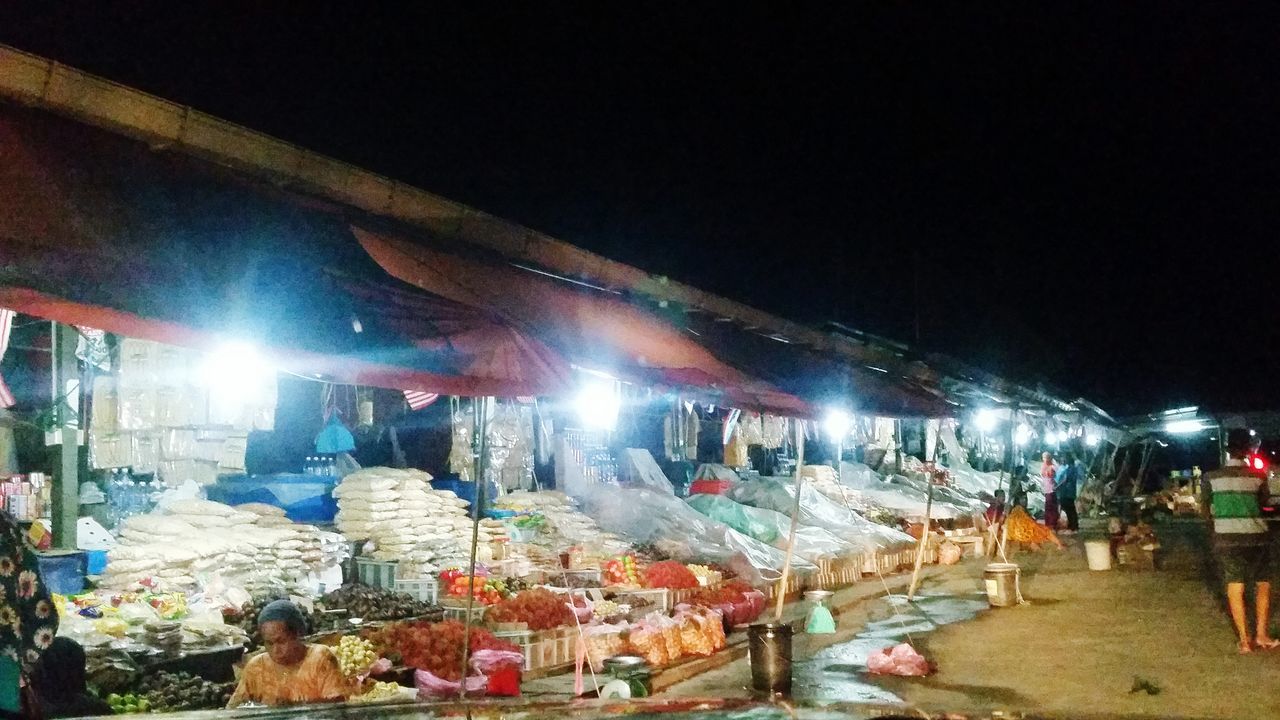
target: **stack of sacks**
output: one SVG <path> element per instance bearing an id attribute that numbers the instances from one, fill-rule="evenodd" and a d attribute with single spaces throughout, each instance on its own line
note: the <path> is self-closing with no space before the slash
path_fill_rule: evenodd
<path id="1" fill-rule="evenodd" d="M 112 589 L 124 588 L 146 580 L 154 580 L 160 590 L 187 590 L 196 584 L 194 563 L 202 559 L 198 552 L 185 546 L 184 540 L 195 535 L 197 529 L 179 520 L 153 515 L 138 515 L 122 521 L 119 542 L 108 551 L 108 565 L 100 580 L 100 586 Z"/>
<path id="2" fill-rule="evenodd" d="M 284 560 L 298 560 L 305 568 L 305 572 L 319 572 L 327 567 L 338 564 L 350 554 L 342 535 L 324 532 L 314 525 L 295 524 L 286 517 L 283 509 L 258 502 L 234 506 L 237 511 L 252 513 L 255 517 L 254 526 L 264 528 L 275 528 L 293 530 L 297 534 L 284 538 L 288 545 L 280 550 L 296 550 L 300 555 L 294 556 L 290 552 Z M 293 566 L 297 563 L 286 563 L 286 566 Z"/>
<path id="3" fill-rule="evenodd" d="M 232 557 L 218 558 L 222 565 L 208 568 L 218 571 L 226 581 L 251 589 L 270 586 L 304 577 L 309 570 L 301 559 L 305 544 L 300 529 L 284 516 L 282 510 L 277 514 L 239 510 L 223 504 L 204 500 L 180 500 L 169 503 L 165 508 L 170 516 L 203 528 L 208 539 L 219 540 L 235 548 L 224 552 Z M 202 537 L 197 544 L 206 540 Z"/>
<path id="4" fill-rule="evenodd" d="M 339 508 L 335 518 L 335 523 L 340 532 L 351 540 L 365 540 L 373 538 L 376 531 L 393 528 L 399 518 L 399 481 L 396 470 L 382 467 L 374 467 L 357 471 L 346 476 L 332 491 Z"/>
<path id="5" fill-rule="evenodd" d="M 452 563 L 464 556 L 462 547 L 470 547 L 470 522 L 466 516 L 467 502 L 446 491 L 431 490 L 429 483 L 431 476 L 419 470 L 372 467 L 347 475 L 334 491 L 339 508 L 335 521 L 340 531 L 352 540 L 371 540 L 373 547 L 371 558 L 381 561 L 397 561 L 401 563 L 399 577 L 412 578 L 434 574 L 442 563 Z M 466 529 L 466 544 L 461 543 L 462 529 Z"/>
<path id="6" fill-rule="evenodd" d="M 187 590 L 212 573 L 248 569 L 253 566 L 252 549 L 239 537 L 243 530 L 253 526 L 242 522 L 247 519 L 226 506 L 213 503 L 212 513 L 200 515 L 191 513 L 197 506 L 179 505 L 180 514 L 166 515 L 149 514 L 130 517 L 123 522 L 118 544 L 108 552 L 109 564 L 100 584 L 117 590 L 150 578 L 161 590 Z M 179 501 L 183 503 L 202 503 L 206 501 Z"/>
<path id="7" fill-rule="evenodd" d="M 423 531 L 420 520 L 431 511 L 430 474 L 417 470 L 388 470 L 384 474 L 395 480 L 394 491 L 397 495 L 393 520 L 381 523 L 372 529 L 370 537 L 375 544 L 374 559 L 382 561 L 398 560 L 408 564 L 429 564 L 434 557 L 432 553 L 420 548 Z"/>

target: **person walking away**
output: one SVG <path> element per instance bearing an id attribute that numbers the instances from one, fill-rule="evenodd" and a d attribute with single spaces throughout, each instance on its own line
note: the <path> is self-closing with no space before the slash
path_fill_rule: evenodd
<path id="1" fill-rule="evenodd" d="M 1207 508 L 1212 520 L 1212 549 L 1222 570 L 1231 618 L 1238 636 L 1239 652 L 1244 655 L 1256 648 L 1269 650 L 1280 646 L 1280 642 L 1270 637 L 1270 548 L 1267 527 L 1261 515 L 1261 508 L 1266 501 L 1268 492 L 1266 476 L 1263 472 L 1253 470 L 1246 464 L 1247 442 L 1231 437 L 1228 463 L 1221 469 L 1205 473 L 1204 478 L 1210 494 Z M 1252 581 L 1255 587 L 1255 607 L 1256 629 L 1252 639 L 1248 631 L 1245 598 L 1246 584 Z"/>
<path id="2" fill-rule="evenodd" d="M 1067 517 L 1067 528 L 1064 534 L 1075 534 L 1078 530 L 1078 512 L 1076 506 L 1078 487 L 1083 481 L 1084 472 L 1074 453 L 1067 453 L 1065 460 L 1065 464 L 1055 472 L 1055 490 L 1054 494 L 1058 507 Z"/>
<path id="3" fill-rule="evenodd" d="M 1002 490 L 996 490 L 993 497 L 984 514 L 985 519 L 988 525 L 997 525 L 1004 521 L 1006 513 L 1006 493 Z"/>
<path id="4" fill-rule="evenodd" d="M 1052 530 L 1057 530 L 1060 516 L 1056 495 L 1055 477 L 1057 469 L 1053 456 L 1050 452 L 1044 452 L 1042 456 L 1041 488 L 1045 497 L 1044 516 L 1044 524 Z"/>
<path id="5" fill-rule="evenodd" d="M 64 718 L 109 715 L 113 712 L 109 704 L 88 691 L 86 680 L 86 654 L 81 645 L 67 637 L 57 637 L 43 653 L 31 676 L 31 683 L 45 718 Z"/>

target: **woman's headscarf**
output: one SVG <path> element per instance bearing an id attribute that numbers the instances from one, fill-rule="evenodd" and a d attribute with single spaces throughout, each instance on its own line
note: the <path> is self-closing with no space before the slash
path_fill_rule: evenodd
<path id="1" fill-rule="evenodd" d="M 286 600 L 276 600 L 265 606 L 261 611 L 257 619 L 258 626 L 268 622 L 283 622 L 288 630 L 298 636 L 306 635 L 306 623 L 301 611 L 294 603 Z"/>

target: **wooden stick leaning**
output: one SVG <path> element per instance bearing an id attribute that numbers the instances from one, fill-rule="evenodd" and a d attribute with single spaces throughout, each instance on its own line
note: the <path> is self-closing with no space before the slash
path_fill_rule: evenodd
<path id="1" fill-rule="evenodd" d="M 907 596 L 908 601 L 913 600 L 918 584 L 924 556 L 930 533 L 931 513 L 933 494 L 933 483 L 931 478 L 929 482 L 925 516 L 917 549 L 912 576 Z"/>
<path id="2" fill-rule="evenodd" d="M 800 511 L 804 461 L 804 434 L 802 421 L 798 419 L 794 421 L 796 429 L 797 464 L 796 466 L 795 497 L 784 564 L 778 588 L 774 619 L 775 623 L 781 621 L 782 614 L 792 561 Z"/>

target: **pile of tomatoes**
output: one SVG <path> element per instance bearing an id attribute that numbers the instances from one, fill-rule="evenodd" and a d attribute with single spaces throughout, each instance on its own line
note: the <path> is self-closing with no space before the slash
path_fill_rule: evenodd
<path id="1" fill-rule="evenodd" d="M 660 561 L 649 566 L 645 573 L 646 587 L 653 588 L 685 589 L 699 587 L 700 583 L 694 573 L 681 563 L 674 561 Z"/>
<path id="2" fill-rule="evenodd" d="M 497 623 L 526 623 L 531 630 L 544 630 L 575 623 L 574 612 L 567 606 L 570 601 L 567 596 L 550 591 L 544 588 L 535 588 L 520 592 L 512 598 L 502 601 L 488 609 L 485 616 L 486 621 Z"/>

